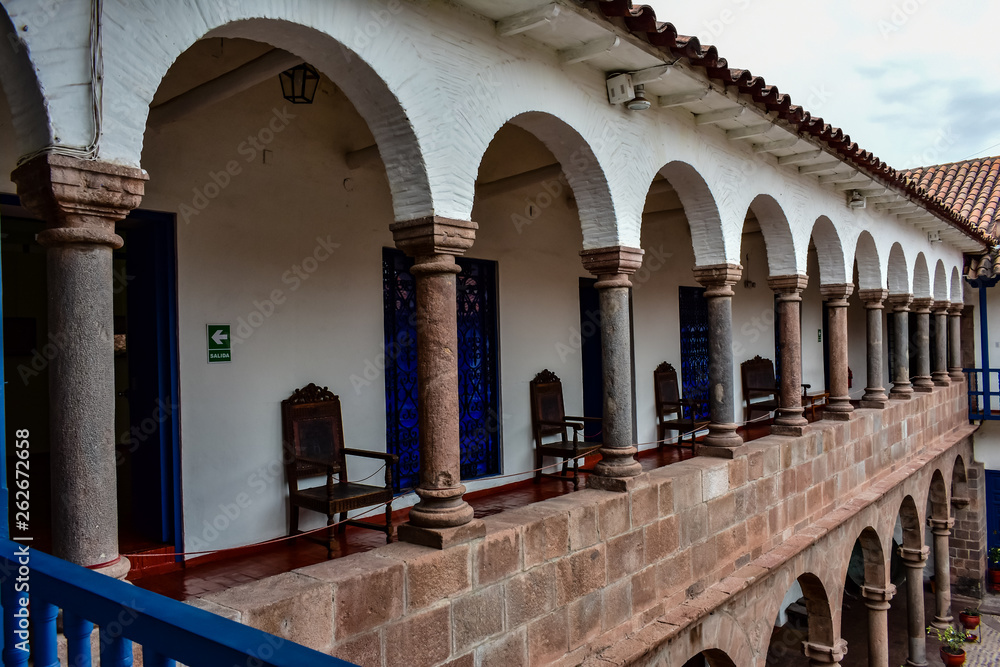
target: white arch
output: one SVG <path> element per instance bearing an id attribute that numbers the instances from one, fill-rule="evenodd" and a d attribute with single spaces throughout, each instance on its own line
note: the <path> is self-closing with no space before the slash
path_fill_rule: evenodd
<path id="1" fill-rule="evenodd" d="M 909 271 L 904 252 L 900 243 L 895 241 L 890 249 L 887 274 L 887 286 L 890 294 L 905 294 L 910 293 Z"/>
<path id="2" fill-rule="evenodd" d="M 824 215 L 817 218 L 812 229 L 812 239 L 817 251 L 817 256 L 820 269 L 820 284 L 842 284 L 850 282 L 845 264 L 845 255 L 842 242 L 839 233 L 830 219 Z"/>
<path id="3" fill-rule="evenodd" d="M 782 208 L 772 195 L 760 194 L 754 198 L 749 207 L 759 222 L 765 241 L 770 276 L 806 274 L 805 267 L 800 267 L 792 233 L 788 220 Z"/>
<path id="4" fill-rule="evenodd" d="M 34 67 L 29 56 L 28 45 L 22 41 L 9 16 L 6 7 L 0 4 L 0 72 L 0 82 L 11 113 L 14 132 L 18 145 L 18 151 L 23 155 L 52 143 L 49 114 Z"/>
<path id="5" fill-rule="evenodd" d="M 559 162 L 576 200 L 584 241 L 584 248 L 601 247 L 619 236 L 615 213 L 607 178 L 596 156 L 587 142 L 575 128 L 563 120 L 547 112 L 527 111 L 507 120 L 504 124 L 509 123 L 528 131 L 546 146 Z"/>
<path id="6" fill-rule="evenodd" d="M 938 259 L 935 268 L 933 291 L 934 298 L 938 301 L 948 301 L 949 295 L 948 280 L 943 260 Z"/>
<path id="7" fill-rule="evenodd" d="M 858 270 L 859 289 L 883 289 L 885 284 L 882 273 L 882 265 L 877 246 L 870 232 L 864 230 L 859 234 L 856 245 L 854 257 Z"/>
<path id="8" fill-rule="evenodd" d="M 964 294 L 963 285 L 960 268 L 954 265 L 951 272 L 950 287 L 950 292 L 949 299 L 951 303 L 964 303 Z"/>
<path id="9" fill-rule="evenodd" d="M 923 252 L 918 252 L 913 269 L 913 293 L 915 298 L 921 298 L 932 297 L 929 272 L 925 256 Z"/>

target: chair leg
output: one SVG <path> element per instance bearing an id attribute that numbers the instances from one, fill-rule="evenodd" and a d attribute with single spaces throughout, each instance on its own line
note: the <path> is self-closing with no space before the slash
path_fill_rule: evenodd
<path id="1" fill-rule="evenodd" d="M 574 491 L 578 490 L 579 482 L 579 459 L 574 455 L 573 462 L 573 473 L 572 477 L 573 483 L 573 487 Z"/>
<path id="2" fill-rule="evenodd" d="M 299 511 L 298 506 L 294 505 L 290 505 L 290 526 L 289 535 L 294 535 L 298 533 Z"/>
<path id="3" fill-rule="evenodd" d="M 535 465 L 536 473 L 535 471 L 534 483 L 539 483 L 541 479 L 542 473 L 541 469 L 542 465 L 542 461 L 543 457 L 536 450 L 535 459 Z"/>
<path id="4" fill-rule="evenodd" d="M 392 542 L 393 530 L 392 517 L 392 507 L 391 502 L 386 504 L 385 510 L 386 530 L 386 543 L 388 544 Z"/>
<path id="5" fill-rule="evenodd" d="M 348 516 L 346 512 L 342 512 L 340 515 L 340 523 L 337 527 L 337 534 L 344 534 L 346 530 L 347 525 L 346 523 Z"/>
<path id="6" fill-rule="evenodd" d="M 327 558 L 330 559 L 332 558 L 334 538 L 334 529 L 333 527 L 335 515 L 333 514 L 329 514 L 327 524 L 328 527 L 327 532 Z"/>

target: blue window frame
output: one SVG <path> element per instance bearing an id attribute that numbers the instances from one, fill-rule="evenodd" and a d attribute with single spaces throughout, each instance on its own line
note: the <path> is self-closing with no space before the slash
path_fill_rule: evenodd
<path id="1" fill-rule="evenodd" d="M 705 289 L 701 287 L 690 287 L 680 286 L 679 291 L 679 322 L 680 328 L 682 395 L 686 398 L 696 401 L 698 405 L 694 419 L 701 419 L 708 416 L 708 406 L 710 382 L 709 375 L 709 358 L 708 315 L 707 302 L 704 296 Z"/>

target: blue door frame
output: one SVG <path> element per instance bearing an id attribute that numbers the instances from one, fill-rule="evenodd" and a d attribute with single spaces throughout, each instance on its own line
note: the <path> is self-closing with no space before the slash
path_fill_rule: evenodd
<path id="1" fill-rule="evenodd" d="M 155 279 L 147 291 L 152 300 L 148 311 L 143 314 L 154 324 L 149 328 L 155 335 L 150 362 L 156 373 L 155 384 L 159 399 L 171 409 L 163 418 L 157 431 L 158 447 L 150 469 L 155 469 L 157 479 L 151 487 L 159 492 L 159 524 L 156 531 L 163 537 L 170 537 L 177 551 L 183 551 L 183 529 L 181 503 L 177 323 L 175 217 L 171 214 L 137 210 L 119 225 L 124 229 L 133 229 L 135 246 L 143 248 L 147 274 Z M 4 379 L 0 387 L 0 443 L 0 518 L 3 536 L 9 538 L 9 502 L 6 469 L 6 371 L 0 354 L 0 371 Z M 20 206 L 19 197 L 0 193 L 0 205 Z M 3 281 L 0 273 L 0 307 L 2 307 Z M 4 349 L 2 327 L 0 327 L 0 350 Z"/>

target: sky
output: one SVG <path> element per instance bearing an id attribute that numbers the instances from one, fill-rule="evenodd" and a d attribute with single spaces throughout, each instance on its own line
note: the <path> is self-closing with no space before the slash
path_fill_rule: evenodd
<path id="1" fill-rule="evenodd" d="M 991 0 L 646 0 L 656 11 L 658 20 L 672 22 L 680 34 L 696 35 L 703 43 L 714 44 L 731 67 L 748 69 L 792 96 L 792 101 L 848 133 L 854 141 L 897 169 L 958 161 L 1000 153 L 1000 2 Z"/>

